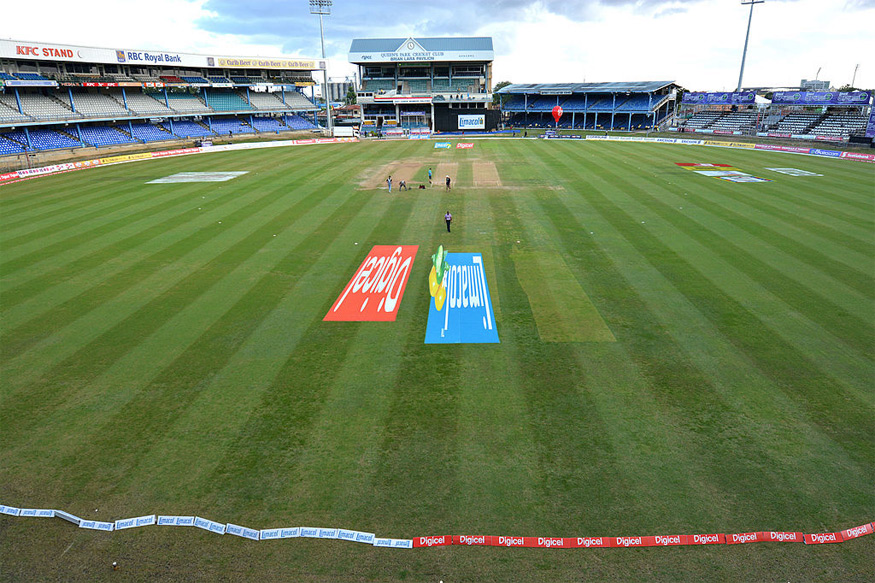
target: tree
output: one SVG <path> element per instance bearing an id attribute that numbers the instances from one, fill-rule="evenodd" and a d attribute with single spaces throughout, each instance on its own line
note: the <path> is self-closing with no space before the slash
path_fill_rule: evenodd
<path id="1" fill-rule="evenodd" d="M 355 88 L 352 86 L 350 86 L 347 92 L 345 101 L 347 105 L 353 105 L 357 103 L 357 96 Z"/>
<path id="2" fill-rule="evenodd" d="M 849 92 L 858 91 L 858 89 L 854 87 L 853 88 L 850 84 L 846 84 L 838 88 L 839 93 L 840 92 Z"/>
<path id="3" fill-rule="evenodd" d="M 499 95 L 498 92 L 501 89 L 512 84 L 510 81 L 502 81 L 495 84 L 493 88 L 493 105 L 503 105 L 510 97 L 506 95 Z"/>

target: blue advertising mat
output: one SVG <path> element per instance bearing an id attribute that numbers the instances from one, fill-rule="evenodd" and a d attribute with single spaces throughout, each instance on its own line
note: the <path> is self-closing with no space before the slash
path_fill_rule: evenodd
<path id="1" fill-rule="evenodd" d="M 425 343 L 500 343 L 481 253 L 445 253 L 441 268 L 442 280 L 435 284 L 436 292 L 430 301 Z"/>

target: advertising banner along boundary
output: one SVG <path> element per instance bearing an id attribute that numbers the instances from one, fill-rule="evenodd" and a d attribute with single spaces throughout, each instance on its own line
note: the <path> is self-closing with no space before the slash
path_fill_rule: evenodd
<path id="1" fill-rule="evenodd" d="M 837 532 L 807 534 L 789 531 L 772 531 L 726 534 L 722 533 L 581 537 L 543 537 L 479 535 L 434 535 L 409 538 L 383 538 L 371 533 L 345 529 L 300 526 L 263 529 L 254 529 L 230 523 L 221 523 L 196 516 L 149 515 L 109 522 L 82 519 L 62 510 L 20 508 L 0 504 L 0 515 L 19 517 L 54 517 L 68 521 L 83 529 L 111 532 L 132 528 L 150 526 L 196 527 L 220 535 L 228 534 L 254 541 L 261 541 L 294 538 L 314 538 L 347 541 L 379 547 L 410 549 L 449 546 L 474 546 L 570 549 L 727 545 L 770 542 L 816 544 L 844 543 L 875 532 L 875 523 L 868 523 Z"/>

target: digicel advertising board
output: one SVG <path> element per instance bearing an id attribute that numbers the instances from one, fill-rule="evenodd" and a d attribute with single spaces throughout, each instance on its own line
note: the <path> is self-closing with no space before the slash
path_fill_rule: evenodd
<path id="1" fill-rule="evenodd" d="M 395 321 L 400 304 L 418 247 L 414 245 L 375 245 L 322 321 Z"/>

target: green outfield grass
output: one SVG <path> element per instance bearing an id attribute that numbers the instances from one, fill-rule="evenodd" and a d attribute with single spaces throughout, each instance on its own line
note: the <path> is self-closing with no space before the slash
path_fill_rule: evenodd
<path id="1" fill-rule="evenodd" d="M 195 515 L 258 529 L 285 526 L 343 527 L 401 539 L 427 535 L 612 536 L 787 530 L 814 532 L 840 530 L 875 520 L 875 165 L 855 162 L 720 148 L 510 139 L 477 141 L 473 150 L 434 150 L 432 142 L 377 142 L 220 153 L 112 166 L 33 180 L 0 188 L 0 503 L 31 508 L 60 508 L 89 519 L 112 520 L 153 513 Z M 379 549 L 351 543 L 302 539 L 255 542 L 191 528 L 152 527 L 109 533 L 80 530 L 63 521 L 0 517 L 0 580 L 395 581 L 869 581 L 875 568 L 875 535 L 840 545 L 765 544 L 692 548 L 558 550 L 485 548 Z M 441 243 L 448 249 L 483 252 L 501 344 L 425 345 L 430 257 Z M 420 245 L 397 321 L 388 324 L 321 321 L 373 244 Z M 455 186 L 386 194 L 383 171 L 394 162 L 419 165 L 411 182 L 425 182 L 427 168 L 456 162 Z M 735 185 L 684 170 L 676 162 L 724 163 L 773 182 Z M 248 171 L 230 182 L 207 184 L 144 184 L 183 171 Z M 478 187 L 478 172 L 494 164 L 501 183 Z M 794 178 L 765 168 L 795 167 L 824 175 Z M 447 208 L 455 215 L 450 235 L 442 219 Z"/>

